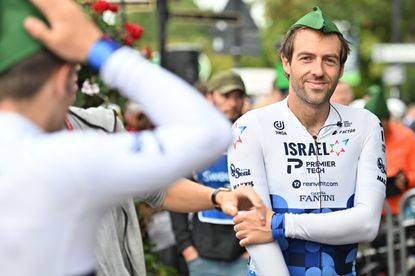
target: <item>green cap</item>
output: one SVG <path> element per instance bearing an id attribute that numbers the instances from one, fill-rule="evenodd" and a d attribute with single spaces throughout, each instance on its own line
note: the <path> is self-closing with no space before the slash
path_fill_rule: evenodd
<path id="1" fill-rule="evenodd" d="M 244 84 L 239 74 L 236 73 L 232 71 L 225 71 L 217 74 L 212 77 L 207 84 L 208 92 L 212 92 L 215 91 L 221 94 L 225 94 L 233 91 L 236 90 L 243 91 L 241 92 L 246 93 L 245 85 Z"/>
<path id="2" fill-rule="evenodd" d="M 38 10 L 27 0 L 0 0 L 0 73 L 10 68 L 14 65 L 28 57 L 36 53 L 43 48 L 42 44 L 31 37 L 26 31 L 23 26 L 24 19 L 28 16 L 36 16 L 42 18 Z"/>
<path id="3" fill-rule="evenodd" d="M 312 11 L 308 13 L 291 26 L 291 28 L 297 26 L 305 26 L 313 29 L 320 30 L 325 33 L 337 33 L 341 35 L 343 35 L 341 33 L 335 24 L 328 18 L 326 16 L 321 10 L 318 6 L 315 6 Z"/>
<path id="4" fill-rule="evenodd" d="M 370 111 L 374 114 L 380 119 L 382 119 L 389 118 L 390 114 L 387 105 L 382 88 L 378 90 L 371 93 L 371 97 L 366 103 L 364 107 L 366 109 Z"/>

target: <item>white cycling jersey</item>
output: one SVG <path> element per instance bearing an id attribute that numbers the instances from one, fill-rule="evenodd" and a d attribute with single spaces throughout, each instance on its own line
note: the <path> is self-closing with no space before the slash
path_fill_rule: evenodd
<path id="1" fill-rule="evenodd" d="M 284 235 L 277 240 L 291 275 L 318 275 L 308 273 L 322 273 L 322 275 L 353 275 L 358 242 L 371 240 L 376 236 L 385 195 L 386 174 L 385 167 L 385 148 L 383 130 L 378 119 L 367 110 L 348 107 L 332 103 L 328 118 L 316 137 L 312 137 L 288 107 L 287 100 L 249 112 L 236 121 L 234 125 L 234 140 L 228 154 L 228 166 L 245 173 L 229 178 L 233 189 L 243 185 L 253 186 L 274 212 L 285 215 Z M 251 250 L 251 255 L 256 268 L 260 271 L 262 266 L 278 265 L 278 260 L 271 260 Z M 255 271 L 251 265 L 250 273 L 254 275 Z"/>
<path id="2" fill-rule="evenodd" d="M 0 275 L 15 276 L 38 276 L 78 275 L 93 271 L 95 266 L 95 240 L 97 226 L 101 217 L 113 206 L 133 196 L 168 185 L 184 175 L 188 175 L 195 169 L 201 169 L 217 159 L 227 147 L 231 139 L 231 128 L 227 119 L 190 86 L 172 74 L 148 62 L 136 51 L 129 48 L 121 48 L 111 55 L 101 70 L 101 76 L 108 85 L 119 89 L 124 95 L 142 104 L 146 113 L 157 126 L 155 132 L 125 133 L 109 135 L 90 131 L 61 132 L 52 134 L 45 133 L 26 118 L 16 113 L 0 112 Z"/>

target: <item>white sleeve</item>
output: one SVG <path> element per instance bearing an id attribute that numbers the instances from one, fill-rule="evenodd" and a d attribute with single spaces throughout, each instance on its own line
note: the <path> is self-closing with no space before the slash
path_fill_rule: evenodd
<path id="1" fill-rule="evenodd" d="M 267 207 L 272 209 L 270 199 L 269 188 L 268 190 L 261 144 L 260 146 L 258 134 L 262 133 L 257 129 L 258 124 L 250 112 L 238 119 L 233 126 L 233 141 L 231 146 L 228 151 L 228 162 L 230 181 L 232 189 L 236 189 L 240 186 L 253 186 L 254 189 L 262 199 Z M 262 276 L 283 275 L 289 275 L 281 250 L 277 242 L 270 242 L 272 243 L 253 245 L 247 246 L 247 250 L 251 257 L 257 274 Z M 237 172 L 243 170 L 249 173 L 239 174 Z"/>
<path id="2" fill-rule="evenodd" d="M 383 139 L 383 130 L 378 120 L 371 118 L 367 124 L 370 129 L 362 147 L 358 161 L 356 184 L 355 192 L 354 207 L 344 210 L 335 212 L 320 214 L 285 214 L 285 236 L 289 238 L 294 238 L 335 245 L 363 242 L 367 242 L 372 240 L 376 237 L 379 227 L 382 209 L 385 197 L 385 185 L 382 181 L 386 181 L 385 166 L 382 170 L 382 164 L 385 164 L 385 155 Z"/>
<path id="3" fill-rule="evenodd" d="M 147 61 L 136 51 L 129 48 L 121 48 L 110 57 L 101 71 L 104 81 L 144 107 L 146 113 L 157 126 L 153 132 L 123 133 L 109 135 L 86 132 L 58 133 L 44 136 L 45 143 L 39 143 L 40 148 L 35 151 L 41 155 L 47 155 L 47 171 L 59 173 L 58 180 L 70 182 L 72 186 L 77 185 L 86 193 L 92 193 L 91 199 L 114 201 L 118 201 L 130 196 L 164 187 L 181 177 L 188 175 L 194 170 L 200 169 L 217 159 L 227 148 L 231 139 L 231 127 L 229 121 L 194 89 L 189 85 L 169 72 Z M 55 158 L 57 162 L 49 162 Z"/>

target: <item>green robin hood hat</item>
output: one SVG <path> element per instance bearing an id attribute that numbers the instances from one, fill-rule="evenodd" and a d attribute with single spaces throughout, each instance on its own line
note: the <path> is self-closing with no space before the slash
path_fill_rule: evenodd
<path id="1" fill-rule="evenodd" d="M 211 78 L 207 84 L 208 92 L 212 92 L 215 91 L 221 94 L 225 94 L 235 90 L 243 91 L 241 92 L 246 93 L 246 89 L 243 81 L 239 74 L 236 73 L 232 71 L 226 71 L 218 73 Z"/>
<path id="2" fill-rule="evenodd" d="M 316 30 L 320 30 L 325 33 L 337 33 L 341 35 L 343 35 L 341 33 L 335 24 L 328 18 L 326 16 L 318 6 L 315 6 L 312 11 L 308 13 L 297 21 L 291 27 L 301 26 L 305 26 Z"/>
<path id="3" fill-rule="evenodd" d="M 27 0 L 0 0 L 0 74 L 26 58 L 36 53 L 43 48 L 42 44 L 31 37 L 26 31 L 23 26 L 24 19 L 28 16 L 35 16 L 42 18 L 38 10 Z"/>
<path id="4" fill-rule="evenodd" d="M 364 107 L 366 109 L 370 111 L 374 114 L 380 119 L 382 119 L 389 118 L 390 114 L 388 109 L 386 100 L 382 89 L 377 90 L 371 93 L 371 97 L 366 103 Z"/>

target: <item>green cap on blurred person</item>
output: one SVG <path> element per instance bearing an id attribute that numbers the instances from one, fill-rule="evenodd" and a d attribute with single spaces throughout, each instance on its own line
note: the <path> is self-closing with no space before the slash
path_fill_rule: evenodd
<path id="1" fill-rule="evenodd" d="M 244 84 L 239 74 L 236 73 L 232 71 L 225 71 L 216 74 L 209 80 L 207 85 L 208 87 L 208 92 L 212 92 L 215 91 L 221 94 L 225 94 L 235 90 L 243 91 L 241 92 L 246 93 L 245 85 Z"/>
<path id="2" fill-rule="evenodd" d="M 317 5 L 316 7 L 314 7 L 312 11 L 308 13 L 297 21 L 291 27 L 301 26 L 305 26 L 313 29 L 320 30 L 325 33 L 337 33 L 341 35 L 343 35 L 341 33 L 335 24 L 328 18 L 326 16 Z"/>
<path id="3" fill-rule="evenodd" d="M 31 37 L 26 31 L 23 26 L 24 19 L 28 16 L 36 16 L 40 18 L 43 18 L 35 7 L 27 0 L 0 0 L 0 74 L 26 58 L 36 53 L 43 48 L 42 44 Z"/>
<path id="4" fill-rule="evenodd" d="M 366 103 L 364 107 L 366 109 L 370 111 L 374 114 L 380 119 L 386 119 L 390 117 L 390 113 L 388 109 L 386 100 L 383 91 L 383 89 L 379 89 L 371 92 L 371 97 Z"/>

